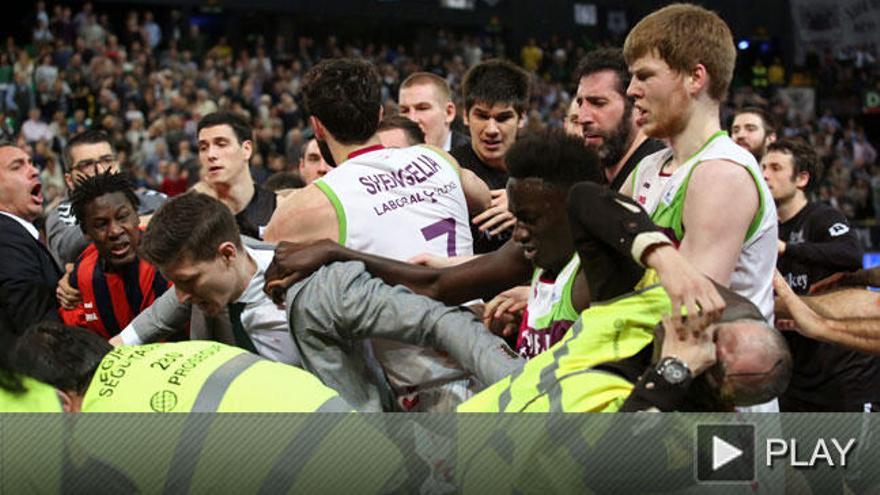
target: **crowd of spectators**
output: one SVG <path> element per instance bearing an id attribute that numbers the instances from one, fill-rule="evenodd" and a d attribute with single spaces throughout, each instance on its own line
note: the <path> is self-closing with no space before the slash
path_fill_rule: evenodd
<path id="1" fill-rule="evenodd" d="M 113 19 L 88 2 L 76 7 L 37 1 L 29 40 L 9 36 L 0 52 L 0 136 L 28 146 L 42 173 L 47 210 L 66 193 L 60 152 L 68 137 L 87 128 L 101 127 L 111 135 L 120 151 L 120 161 L 142 187 L 157 189 L 169 195 L 179 194 L 197 181 L 199 169 L 195 136 L 198 119 L 219 109 L 247 114 L 254 124 L 257 149 L 251 163 L 253 178 L 261 183 L 277 171 L 294 171 L 311 134 L 300 96 L 301 77 L 321 57 L 360 56 L 375 62 L 381 75 L 386 112 L 394 113 L 399 83 L 411 73 L 424 69 L 446 78 L 455 91 L 468 67 L 488 58 L 508 56 L 532 73 L 533 91 L 523 133 L 546 127 L 562 127 L 573 92 L 572 72 L 578 60 L 596 45 L 561 37 L 542 40 L 528 39 L 522 47 L 509 47 L 497 32 L 461 33 L 438 29 L 429 46 L 345 42 L 333 35 L 320 40 L 309 37 L 257 36 L 245 46 L 235 46 L 225 36 L 210 37 L 178 10 L 157 12 L 132 10 L 122 19 Z M 867 49 L 807 58 L 807 64 L 788 73 L 778 58 L 766 61 L 766 69 L 751 70 L 760 77 L 745 78 L 729 100 L 721 118 L 729 119 L 736 107 L 758 104 L 768 108 L 778 120 L 779 136 L 801 136 L 814 144 L 825 162 L 826 173 L 817 198 L 841 209 L 852 221 L 875 219 L 880 213 L 880 171 L 876 150 L 855 118 L 861 107 L 850 100 L 869 88 L 880 88 L 876 55 Z M 776 96 L 775 89 L 790 85 L 816 88 L 816 115 L 807 114 Z"/>

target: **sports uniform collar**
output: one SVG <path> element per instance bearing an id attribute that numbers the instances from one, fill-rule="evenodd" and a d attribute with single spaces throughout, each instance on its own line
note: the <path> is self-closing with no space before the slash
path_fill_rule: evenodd
<path id="1" fill-rule="evenodd" d="M 358 149 L 352 152 L 348 155 L 347 159 L 351 159 L 364 154 L 374 151 L 380 150 L 386 148 L 380 144 L 369 146 L 364 148 Z"/>

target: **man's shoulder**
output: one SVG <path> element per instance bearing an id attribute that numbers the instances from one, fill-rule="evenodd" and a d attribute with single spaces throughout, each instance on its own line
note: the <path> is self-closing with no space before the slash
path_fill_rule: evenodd
<path id="1" fill-rule="evenodd" d="M 827 229 L 828 234 L 832 237 L 838 237 L 850 233 L 852 236 L 848 220 L 847 220 L 844 214 L 832 206 L 819 202 L 809 203 L 805 208 L 804 222 L 814 229 L 817 229 L 823 232 Z"/>
<path id="2" fill-rule="evenodd" d="M 71 203 L 68 198 L 59 203 L 56 207 L 49 211 L 46 220 L 47 229 L 51 230 L 53 226 L 59 223 L 70 226 L 77 226 L 77 221 L 72 210 Z"/>
<path id="3" fill-rule="evenodd" d="M 3 232 L 3 236 L 0 236 L 0 241 L 11 240 L 7 238 L 11 238 L 14 237 L 16 241 L 20 238 L 25 238 L 30 235 L 24 227 L 15 220 L 3 214 L 0 214 L 0 228 Z"/>
<path id="4" fill-rule="evenodd" d="M 730 137 L 725 135 L 714 140 L 701 152 L 700 162 L 708 162 L 723 161 L 735 165 L 752 169 L 758 169 L 758 162 L 754 155 L 744 148 L 736 144 Z"/>
<path id="5" fill-rule="evenodd" d="M 146 215 L 152 213 L 168 199 L 166 195 L 157 191 L 149 189 L 141 189 L 136 191 L 136 195 L 140 203 L 139 210 L 139 215 Z"/>
<path id="6" fill-rule="evenodd" d="M 650 156 L 661 153 L 667 150 L 667 145 L 663 141 L 656 139 L 648 138 L 639 145 L 634 152 L 629 161 L 633 162 L 633 164 L 636 164 L 642 160 Z"/>
<path id="7" fill-rule="evenodd" d="M 846 221 L 846 219 L 842 212 L 832 206 L 822 202 L 816 201 L 815 202 L 811 201 L 804 207 L 806 216 L 811 217 L 817 217 L 841 219 L 841 220 Z"/>

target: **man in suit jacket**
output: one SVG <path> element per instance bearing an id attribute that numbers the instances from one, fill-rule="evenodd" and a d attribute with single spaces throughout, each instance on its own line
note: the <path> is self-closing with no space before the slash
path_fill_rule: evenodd
<path id="1" fill-rule="evenodd" d="M 39 172 L 26 152 L 16 146 L 0 143 L 0 352 L 6 352 L 14 341 L 30 324 L 48 318 L 58 319 L 55 288 L 62 272 L 56 262 L 39 238 L 39 234 L 32 222 L 42 213 L 42 196 Z"/>

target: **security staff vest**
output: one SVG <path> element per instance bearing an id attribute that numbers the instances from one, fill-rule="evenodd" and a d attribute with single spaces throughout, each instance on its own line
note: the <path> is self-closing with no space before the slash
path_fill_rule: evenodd
<path id="1" fill-rule="evenodd" d="M 28 377 L 22 377 L 22 381 L 25 391 L 21 393 L 16 393 L 8 391 L 4 389 L 0 389 L 0 412 L 4 413 L 15 412 L 62 412 L 61 402 L 55 389 L 48 385 Z"/>
<path id="2" fill-rule="evenodd" d="M 325 386 L 314 376 L 298 368 L 264 359 L 238 348 L 211 341 L 190 341 L 186 342 L 117 347 L 106 355 L 99 365 L 83 401 L 82 412 L 345 412 L 353 410 L 335 391 Z"/>
<path id="3" fill-rule="evenodd" d="M 653 342 L 653 330 L 664 314 L 671 312 L 671 304 L 662 286 L 654 285 L 607 302 L 595 304 L 585 310 L 562 340 L 548 350 L 528 361 L 520 371 L 494 384 L 459 406 L 458 412 L 616 412 L 633 389 L 633 384 L 618 374 L 596 368 L 601 364 L 619 361 L 636 355 Z"/>

